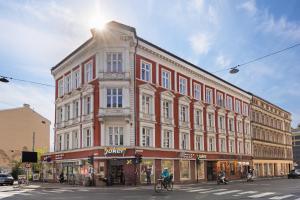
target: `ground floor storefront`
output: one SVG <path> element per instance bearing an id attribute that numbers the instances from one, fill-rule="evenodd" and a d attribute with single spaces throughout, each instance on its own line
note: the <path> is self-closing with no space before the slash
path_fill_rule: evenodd
<path id="1" fill-rule="evenodd" d="M 254 171 L 254 175 L 258 177 L 264 177 L 279 176 L 283 176 L 288 174 L 293 168 L 293 161 L 291 160 L 253 160 L 252 163 Z"/>
<path id="2" fill-rule="evenodd" d="M 190 152 L 174 151 L 160 151 L 148 149 L 132 149 L 113 147 L 103 149 L 67 152 L 45 155 L 43 165 L 43 175 L 46 180 L 51 181 L 57 181 L 60 174 L 63 172 L 66 181 L 72 184 L 85 185 L 88 178 L 92 178 L 96 185 L 106 185 L 108 180 L 109 185 L 116 184 L 126 184 L 124 185 L 140 184 L 154 183 L 160 176 L 163 169 L 167 168 L 169 172 L 173 174 L 175 183 L 191 183 L 216 180 L 218 174 L 221 170 L 225 171 L 226 175 L 229 179 L 236 179 L 243 178 L 250 167 L 250 156 L 246 156 L 211 154 Z M 141 163 L 137 162 L 136 154 L 142 155 Z M 92 164 L 87 160 L 92 154 L 94 160 Z M 47 160 L 48 157 L 52 158 Z"/>

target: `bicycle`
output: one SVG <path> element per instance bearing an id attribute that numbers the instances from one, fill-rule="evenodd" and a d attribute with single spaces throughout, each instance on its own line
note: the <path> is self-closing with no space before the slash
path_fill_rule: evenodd
<path id="1" fill-rule="evenodd" d="M 157 179 L 156 183 L 154 184 L 154 188 L 155 192 L 159 193 L 160 192 L 165 189 L 165 190 L 170 191 L 174 190 L 173 189 L 173 184 L 172 177 L 171 175 L 168 181 L 164 181 L 164 179 L 162 178 Z"/>

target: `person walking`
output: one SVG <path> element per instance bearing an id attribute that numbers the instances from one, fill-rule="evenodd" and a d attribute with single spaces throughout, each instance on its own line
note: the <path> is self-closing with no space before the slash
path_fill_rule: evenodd
<path id="1" fill-rule="evenodd" d="M 151 183 L 151 168 L 149 168 L 146 170 L 146 174 L 147 184 L 150 185 Z"/>

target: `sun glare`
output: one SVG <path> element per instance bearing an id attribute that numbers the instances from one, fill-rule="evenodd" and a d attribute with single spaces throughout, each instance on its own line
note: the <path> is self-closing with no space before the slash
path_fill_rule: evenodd
<path id="1" fill-rule="evenodd" d="M 97 15 L 98 16 L 91 17 L 91 19 L 89 21 L 89 27 L 92 28 L 96 28 L 97 30 L 101 30 L 105 29 L 106 21 L 103 16 Z"/>

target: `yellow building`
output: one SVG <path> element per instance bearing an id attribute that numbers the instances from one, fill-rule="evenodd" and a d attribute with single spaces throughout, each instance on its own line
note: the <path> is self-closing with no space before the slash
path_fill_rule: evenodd
<path id="1" fill-rule="evenodd" d="M 30 151 L 34 150 L 40 152 L 49 152 L 50 123 L 50 121 L 33 110 L 28 104 L 24 104 L 23 107 L 3 110 L 0 110 L 0 171 L 10 171 L 12 166 L 13 161 L 21 159 L 21 152 L 24 150 Z"/>
<path id="2" fill-rule="evenodd" d="M 261 98 L 254 95 L 252 99 L 251 106 L 251 124 L 252 136 L 253 158 L 253 165 L 256 175 L 261 177 L 266 176 L 275 176 L 286 175 L 293 167 L 292 137 L 291 130 L 291 114 L 275 105 Z"/>

